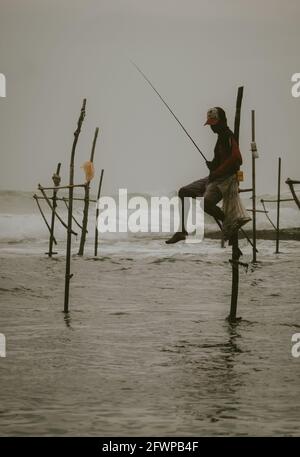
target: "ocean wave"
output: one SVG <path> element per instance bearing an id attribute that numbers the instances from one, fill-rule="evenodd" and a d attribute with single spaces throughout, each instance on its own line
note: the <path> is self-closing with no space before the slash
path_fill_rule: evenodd
<path id="1" fill-rule="evenodd" d="M 0 243 L 20 242 L 19 243 L 37 240 L 41 241 L 49 239 L 49 232 L 40 214 L 31 192 L 5 191 L 0 191 Z M 300 213 L 294 202 L 284 202 L 281 207 L 280 218 L 280 225 L 282 229 L 291 229 L 300 227 Z M 143 232 L 133 233 L 101 233 L 100 237 L 107 240 L 143 238 L 153 239 L 168 235 L 160 230 L 154 233 L 151 233 L 147 224 L 143 228 Z M 95 224 L 95 204 L 90 205 L 90 211 L 87 240 L 92 240 L 94 236 Z M 265 214 L 261 213 L 257 213 L 257 230 L 264 230 L 273 229 Z M 56 218 L 55 235 L 58 240 L 63 240 L 66 236 L 66 230 Z M 82 220 L 82 202 L 74 202 L 74 215 L 80 224 Z M 205 216 L 205 229 L 206 233 L 216 231 L 216 225 L 211 218 Z M 272 221 L 276 224 L 276 204 L 272 203 L 267 203 L 268 214 Z M 67 211 L 63 202 L 59 202 L 58 211 L 62 218 L 67 221 Z M 50 224 L 51 213 L 45 202 L 40 201 L 48 221 Z M 125 216 L 118 213 L 112 216 L 117 227 L 119 222 Z M 251 199 L 244 199 L 245 207 L 251 209 Z M 78 240 L 80 236 L 80 228 L 73 222 L 73 228 L 78 234 Z M 257 205 L 257 209 L 263 209 L 258 198 Z M 142 195 L 148 200 L 151 198 L 149 194 Z M 132 196 L 137 196 L 137 192 L 133 194 L 128 194 L 128 199 Z M 244 228 L 251 230 L 251 222 Z M 277 197 L 267 196 L 275 199 Z"/>

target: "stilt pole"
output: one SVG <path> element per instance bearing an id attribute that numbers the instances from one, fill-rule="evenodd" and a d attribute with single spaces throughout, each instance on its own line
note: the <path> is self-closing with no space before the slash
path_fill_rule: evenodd
<path id="1" fill-rule="evenodd" d="M 94 252 L 94 256 L 97 257 L 98 251 L 98 226 L 99 208 L 99 200 L 101 192 L 102 183 L 103 179 L 104 169 L 102 169 L 101 172 L 97 196 L 96 211 L 95 232 L 95 239 Z"/>
<path id="2" fill-rule="evenodd" d="M 280 207 L 281 187 L 281 158 L 279 158 L 278 161 L 278 184 L 277 203 L 277 215 L 276 234 L 276 249 L 275 253 L 278 254 L 279 252 L 279 245 L 280 225 Z"/>
<path id="3" fill-rule="evenodd" d="M 52 209 L 51 222 L 50 231 L 49 246 L 48 257 L 52 257 L 53 254 L 56 254 L 56 252 L 53 252 L 54 231 L 55 219 L 56 210 L 57 202 L 57 190 L 55 189 L 53 190 L 52 203 Z M 60 174 L 61 163 L 58 163 L 56 171 L 57 172 L 53 174 L 52 178 L 55 186 L 58 187 L 61 179 L 59 174 Z"/>
<path id="4" fill-rule="evenodd" d="M 232 283 L 231 304 L 229 317 L 229 321 L 233 323 L 236 319 L 237 307 L 238 296 L 239 280 L 239 258 L 241 253 L 239 248 L 238 239 L 238 231 L 235 232 L 232 238 L 232 261 L 231 259 L 232 267 Z M 239 87 L 237 96 L 236 107 L 234 130 L 235 140 L 239 143 L 240 117 L 243 95 L 243 87 Z"/>
<path id="5" fill-rule="evenodd" d="M 85 186 L 84 205 L 83 216 L 82 225 L 82 229 L 80 243 L 78 254 L 79 256 L 83 256 L 84 252 L 84 248 L 86 239 L 87 228 L 88 222 L 89 198 L 90 194 L 90 182 L 88 181 Z M 96 144 L 99 130 L 98 126 L 95 131 L 94 136 L 90 159 L 90 162 L 93 162 Z"/>
<path id="6" fill-rule="evenodd" d="M 75 153 L 78 140 L 80 134 L 81 128 L 85 115 L 86 99 L 84 99 L 83 102 L 80 115 L 79 117 L 76 131 L 74 133 L 74 138 L 72 148 L 70 161 L 69 182 L 69 194 L 68 201 L 69 205 L 68 212 L 68 221 L 67 240 L 66 259 L 65 282 L 64 308 L 64 312 L 67 313 L 69 310 L 69 292 L 70 280 L 72 276 L 70 273 L 71 247 L 72 235 L 72 223 L 73 201 L 73 195 L 74 173 L 74 165 Z"/>
<path id="7" fill-rule="evenodd" d="M 232 242 L 232 282 L 231 303 L 229 319 L 230 322 L 234 322 L 236 320 L 237 306 L 238 297 L 239 283 L 239 250 L 238 237 L 238 233 L 233 235 Z"/>
<path id="8" fill-rule="evenodd" d="M 256 150 L 255 135 L 255 112 L 256 111 L 252 110 L 251 115 L 252 138 L 251 148 L 252 152 L 252 216 L 253 248 L 252 250 L 253 254 L 252 259 L 252 263 L 256 263 L 257 259 L 256 252 L 257 254 L 256 245 L 256 239 L 257 241 L 256 232 L 256 161 L 255 163 L 256 158 L 256 154 L 257 148 Z"/>

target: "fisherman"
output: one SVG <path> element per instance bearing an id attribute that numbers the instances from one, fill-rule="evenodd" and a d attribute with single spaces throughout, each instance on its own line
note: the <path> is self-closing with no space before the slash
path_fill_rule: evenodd
<path id="1" fill-rule="evenodd" d="M 218 136 L 214 151 L 214 157 L 212 161 L 205 161 L 209 171 L 209 176 L 193 182 L 179 190 L 178 195 L 181 201 L 181 230 L 175 233 L 171 238 L 166 241 L 167 244 L 172 244 L 186 239 L 187 235 L 185 220 L 186 220 L 186 209 L 184 204 L 187 197 L 193 198 L 204 197 L 204 211 L 222 224 L 223 230 L 224 238 L 230 240 L 234 233 L 243 225 L 251 220 L 245 210 L 240 200 L 238 193 L 238 186 L 237 173 L 242 163 L 242 159 L 239 147 L 233 133 L 227 125 L 227 120 L 225 111 L 219 107 L 215 107 L 208 110 L 206 123 L 203 125 L 209 125 L 214 133 Z M 223 210 L 217 205 L 223 198 Z"/>

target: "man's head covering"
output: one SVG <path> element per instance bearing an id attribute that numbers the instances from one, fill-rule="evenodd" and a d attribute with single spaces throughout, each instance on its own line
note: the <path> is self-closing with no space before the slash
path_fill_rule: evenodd
<path id="1" fill-rule="evenodd" d="M 215 125 L 219 123 L 220 119 L 219 111 L 217 107 L 213 107 L 215 108 L 210 108 L 207 113 L 207 120 L 205 124 L 203 125 Z"/>

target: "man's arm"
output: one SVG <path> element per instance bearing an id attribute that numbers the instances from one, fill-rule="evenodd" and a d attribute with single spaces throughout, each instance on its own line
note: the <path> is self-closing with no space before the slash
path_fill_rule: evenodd
<path id="1" fill-rule="evenodd" d="M 223 176 L 227 174 L 231 169 L 236 168 L 236 171 L 242 163 L 242 158 L 239 147 L 234 137 L 231 137 L 231 153 L 229 157 L 215 170 L 213 170 L 210 174 L 210 178 L 215 179 Z"/>
<path id="2" fill-rule="evenodd" d="M 216 160 L 216 158 L 215 158 L 211 161 L 207 161 L 206 159 L 206 164 L 209 170 L 213 170 L 215 166 Z"/>

